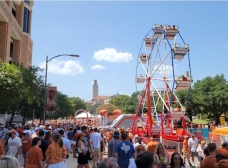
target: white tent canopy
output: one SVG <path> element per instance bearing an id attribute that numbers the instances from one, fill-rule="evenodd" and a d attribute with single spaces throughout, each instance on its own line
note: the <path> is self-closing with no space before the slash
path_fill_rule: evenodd
<path id="1" fill-rule="evenodd" d="M 88 111 L 87 113 L 86 115 L 86 113 L 82 113 L 76 116 L 76 118 L 87 118 L 87 115 L 88 114 L 89 119 L 90 118 L 93 118 L 95 116 L 91 115 Z"/>

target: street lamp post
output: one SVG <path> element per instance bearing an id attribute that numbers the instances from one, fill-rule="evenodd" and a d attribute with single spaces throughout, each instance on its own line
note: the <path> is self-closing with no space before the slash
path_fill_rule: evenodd
<path id="1" fill-rule="evenodd" d="M 46 58 L 46 64 L 45 73 L 45 77 L 44 92 L 44 104 L 43 119 L 43 125 L 45 125 L 45 120 L 46 108 L 47 94 L 46 96 L 47 92 L 46 94 L 47 79 L 47 74 L 48 62 L 55 58 L 62 56 L 68 56 L 75 57 L 79 57 L 79 55 L 71 54 L 60 54 L 62 55 L 58 55 L 53 57 L 49 59 L 48 60 L 48 55 Z"/>

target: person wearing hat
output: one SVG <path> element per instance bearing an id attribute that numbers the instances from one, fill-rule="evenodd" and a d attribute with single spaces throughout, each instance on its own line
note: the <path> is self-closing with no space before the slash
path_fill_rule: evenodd
<path id="1" fill-rule="evenodd" d="M 24 167 L 26 167 L 27 158 L 29 149 L 30 149 L 32 140 L 30 136 L 29 135 L 29 130 L 24 130 L 22 133 L 22 139 L 21 137 L 22 145 L 22 152 L 24 159 Z"/>
<path id="2" fill-rule="evenodd" d="M 188 140 L 188 136 L 186 135 L 184 136 L 183 147 L 182 151 L 183 155 L 183 159 L 184 165 L 187 157 L 187 160 L 190 166 L 191 166 L 190 158 L 189 154 L 190 150 L 189 152 Z"/>
<path id="3" fill-rule="evenodd" d="M 113 134 L 113 138 L 110 142 L 109 140 L 108 147 L 108 157 L 114 157 L 115 147 L 116 149 L 117 144 L 121 142 L 119 139 L 119 137 L 120 135 L 118 130 L 116 130 L 116 132 L 115 130 Z"/>
<path id="4" fill-rule="evenodd" d="M 228 159 L 228 142 L 225 142 L 223 143 L 221 148 L 217 148 L 216 150 L 218 154 L 220 154 L 224 156 Z"/>
<path id="5" fill-rule="evenodd" d="M 32 135 L 31 137 L 32 139 L 39 136 L 39 127 L 35 127 L 35 131 Z"/>
<path id="6" fill-rule="evenodd" d="M 7 154 L 14 157 L 18 158 L 18 155 L 20 151 L 22 145 L 21 140 L 20 138 L 16 136 L 16 131 L 15 129 L 11 129 L 9 132 L 11 136 L 8 141 L 8 149 Z"/>
<path id="7" fill-rule="evenodd" d="M 48 126 L 48 131 L 52 131 L 52 126 Z"/>

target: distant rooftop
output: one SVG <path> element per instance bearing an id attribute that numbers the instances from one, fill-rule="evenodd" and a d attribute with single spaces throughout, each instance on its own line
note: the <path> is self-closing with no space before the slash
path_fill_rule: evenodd
<path id="1" fill-rule="evenodd" d="M 109 98 L 111 96 L 98 96 L 94 98 L 93 97 L 92 101 L 97 100 L 105 100 Z"/>

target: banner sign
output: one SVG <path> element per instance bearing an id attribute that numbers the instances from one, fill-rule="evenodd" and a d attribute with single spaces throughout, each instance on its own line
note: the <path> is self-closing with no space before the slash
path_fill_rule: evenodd
<path id="1" fill-rule="evenodd" d="M 49 86 L 51 87 L 47 87 L 47 93 L 46 91 L 47 95 L 47 101 L 46 110 L 46 114 L 54 114 L 56 111 L 56 99 L 57 91 L 57 87 L 53 86 Z"/>

